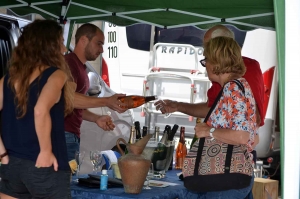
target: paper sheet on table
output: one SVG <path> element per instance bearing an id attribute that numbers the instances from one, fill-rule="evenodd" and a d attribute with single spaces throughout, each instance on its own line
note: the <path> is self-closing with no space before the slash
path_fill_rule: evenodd
<path id="1" fill-rule="evenodd" d="M 154 180 L 149 180 L 149 184 L 150 182 L 149 186 L 157 187 L 161 187 L 174 186 L 179 185 L 179 184 L 162 181 Z"/>

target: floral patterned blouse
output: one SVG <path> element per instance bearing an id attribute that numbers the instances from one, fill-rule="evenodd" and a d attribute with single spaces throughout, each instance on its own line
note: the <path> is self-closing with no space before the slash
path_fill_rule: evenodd
<path id="1" fill-rule="evenodd" d="M 208 125 L 217 128 L 223 128 L 227 129 L 240 130 L 249 132 L 249 140 L 247 146 L 248 153 L 252 151 L 252 147 L 254 143 L 254 136 L 258 131 L 258 127 L 256 123 L 256 105 L 254 97 L 250 87 L 248 83 L 243 77 L 239 79 L 244 88 L 244 92 L 233 80 L 225 84 L 223 89 L 223 93 L 215 108 L 212 112 L 207 122 Z"/>

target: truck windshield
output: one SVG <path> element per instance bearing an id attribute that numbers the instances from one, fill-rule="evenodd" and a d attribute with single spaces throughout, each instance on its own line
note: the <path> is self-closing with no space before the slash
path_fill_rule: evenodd
<path id="1" fill-rule="evenodd" d="M 203 46 L 203 37 L 206 30 L 202 30 L 198 28 L 191 26 L 187 26 L 189 27 L 175 28 L 171 29 L 155 28 L 154 44 L 159 43 L 170 43 L 185 44 L 189 44 L 195 46 Z M 127 27 L 126 28 L 127 42 L 129 47 L 138 50 L 149 51 L 150 49 L 151 25 L 145 24 L 137 24 Z M 225 25 L 233 31 L 235 35 L 235 39 L 239 44 L 242 47 L 245 39 L 246 33 L 245 31 L 242 31 L 233 26 Z"/>

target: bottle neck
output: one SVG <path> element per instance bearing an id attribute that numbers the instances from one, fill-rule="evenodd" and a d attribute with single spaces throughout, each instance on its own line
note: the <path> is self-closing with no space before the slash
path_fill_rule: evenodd
<path id="1" fill-rule="evenodd" d="M 173 139 L 177 131 L 179 126 L 176 124 L 175 124 L 170 132 L 168 139 L 168 140 L 173 141 Z"/>
<path id="2" fill-rule="evenodd" d="M 180 133 L 180 138 L 179 142 L 183 143 L 184 145 L 185 141 L 185 137 L 184 133 L 186 132 L 182 131 Z"/>
<path id="3" fill-rule="evenodd" d="M 132 126 L 130 135 L 129 139 L 129 143 L 133 144 L 135 141 L 136 136 L 135 133 L 135 127 L 133 127 Z"/>
<path id="4" fill-rule="evenodd" d="M 145 98 L 145 103 L 151 101 L 158 99 L 157 98 L 157 96 L 148 96 L 146 97 Z"/>
<path id="5" fill-rule="evenodd" d="M 136 135 L 136 139 L 140 139 L 141 138 L 140 125 L 135 125 Z"/>
<path id="6" fill-rule="evenodd" d="M 163 135 L 163 136 L 160 141 L 162 143 L 166 143 L 167 142 L 168 134 L 166 131 Z"/>

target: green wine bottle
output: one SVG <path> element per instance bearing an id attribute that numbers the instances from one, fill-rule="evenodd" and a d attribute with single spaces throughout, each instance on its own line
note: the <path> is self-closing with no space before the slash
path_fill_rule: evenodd
<path id="1" fill-rule="evenodd" d="M 196 134 L 195 134 L 192 140 L 190 147 L 191 150 L 193 145 L 198 139 L 196 136 Z M 197 118 L 196 120 L 196 124 L 201 123 L 201 118 Z"/>

